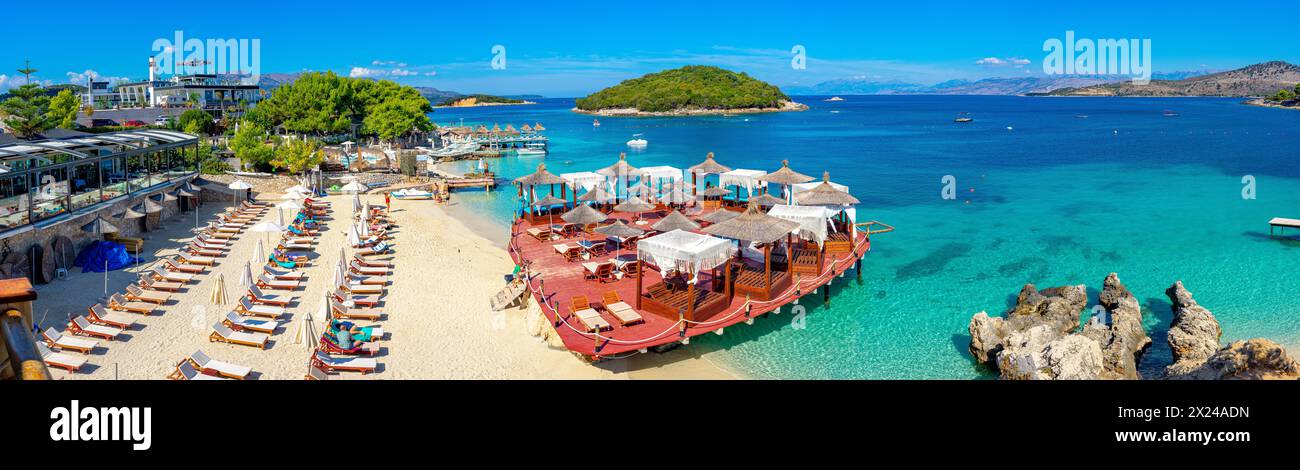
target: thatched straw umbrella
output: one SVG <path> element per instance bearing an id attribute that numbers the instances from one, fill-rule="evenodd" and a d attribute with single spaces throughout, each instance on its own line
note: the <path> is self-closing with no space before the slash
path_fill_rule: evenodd
<path id="1" fill-rule="evenodd" d="M 605 221 L 608 217 L 603 213 L 594 209 L 587 205 L 578 205 L 576 208 L 567 212 L 561 216 L 566 222 L 584 227 L 584 238 L 587 231 L 585 227 L 591 225 L 600 223 Z"/>
<path id="2" fill-rule="evenodd" d="M 604 235 L 611 237 L 616 237 L 625 240 L 643 235 L 644 231 L 627 225 L 620 220 L 613 224 L 595 229 L 595 231 Z M 622 243 L 619 243 L 616 249 L 615 258 L 618 258 Z"/>
<path id="3" fill-rule="evenodd" d="M 517 134 L 518 134 L 518 131 L 514 128 L 512 124 L 507 124 L 507 125 L 503 132 L 508 135 Z"/>
<path id="4" fill-rule="evenodd" d="M 540 122 L 537 122 L 534 127 L 534 131 L 539 132 L 545 131 L 546 130 Z"/>
<path id="5" fill-rule="evenodd" d="M 617 197 L 615 195 L 607 191 L 600 185 L 599 185 L 577 198 L 577 201 L 582 202 L 586 202 L 605 203 L 613 200 Z"/>
<path id="6" fill-rule="evenodd" d="M 528 124 L 524 124 L 521 128 L 521 132 L 526 133 L 532 133 L 533 131 L 533 127 Z"/>
<path id="7" fill-rule="evenodd" d="M 757 179 L 769 183 L 781 184 L 787 195 L 787 201 L 789 201 L 789 187 L 795 184 L 807 183 L 815 180 L 815 178 L 796 172 L 789 168 L 789 160 L 782 160 L 782 167 L 778 170 L 760 177 Z"/>
<path id="8" fill-rule="evenodd" d="M 146 218 L 146 214 L 137 211 L 129 208 L 121 213 L 112 217 L 126 221 L 132 221 L 133 224 L 135 220 Z M 147 231 L 147 225 L 142 227 L 142 231 Z"/>
<path id="9" fill-rule="evenodd" d="M 698 177 L 702 176 L 706 176 L 710 174 L 720 174 L 732 171 L 732 169 L 723 165 L 717 163 L 714 159 L 714 152 L 709 152 L 706 156 L 705 161 L 701 163 L 688 168 L 692 177 L 692 184 L 698 186 Z"/>
<path id="10" fill-rule="evenodd" d="M 738 217 L 741 213 L 724 209 L 720 209 L 714 211 L 699 218 L 702 221 L 712 224 L 718 224 Z"/>
<path id="11" fill-rule="evenodd" d="M 764 207 L 770 207 L 786 203 L 786 201 L 768 194 L 761 194 L 750 199 L 750 201 L 758 204 Z"/>
<path id="12" fill-rule="evenodd" d="M 668 215 L 652 226 L 656 230 L 662 232 L 669 232 L 674 230 L 693 231 L 702 228 L 699 224 L 691 220 L 679 212 L 674 210 Z"/>
<path id="13" fill-rule="evenodd" d="M 751 200 L 746 211 L 740 215 L 729 220 L 709 226 L 702 230 L 706 233 L 721 237 L 764 244 L 764 276 L 766 288 L 770 290 L 772 285 L 771 276 L 771 247 L 774 242 L 788 236 L 800 227 L 798 223 L 774 217 L 761 211 L 758 204 Z"/>
<path id="14" fill-rule="evenodd" d="M 847 192 L 838 189 L 830 184 L 829 172 L 825 172 L 823 176 L 823 183 L 808 191 L 802 192 L 795 196 L 795 200 L 799 205 L 818 206 L 838 206 L 855 205 L 861 203 L 858 199 Z"/>
<path id="15" fill-rule="evenodd" d="M 556 196 L 547 195 L 546 197 L 533 203 L 531 207 L 539 208 L 544 207 L 548 208 L 548 213 L 550 216 L 551 223 L 553 224 L 553 215 L 554 211 L 551 209 L 555 206 L 567 206 L 567 201 L 554 197 Z"/>
<path id="16" fill-rule="evenodd" d="M 637 197 L 633 196 L 627 200 L 615 206 L 614 210 L 619 212 L 632 213 L 636 213 L 639 220 L 641 213 L 652 210 L 653 210 L 654 206 L 644 201 Z"/>
<path id="17" fill-rule="evenodd" d="M 500 124 L 494 123 L 494 125 L 491 131 L 494 134 L 498 134 L 502 131 L 499 125 Z"/>
<path id="18" fill-rule="evenodd" d="M 596 171 L 596 173 L 606 177 L 610 177 L 623 180 L 626 186 L 628 177 L 636 173 L 639 170 L 626 162 L 627 153 L 620 153 L 619 161 L 615 164 L 605 168 Z"/>

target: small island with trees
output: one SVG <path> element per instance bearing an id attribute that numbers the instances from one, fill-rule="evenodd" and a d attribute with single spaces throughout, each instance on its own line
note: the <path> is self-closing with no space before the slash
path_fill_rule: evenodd
<path id="1" fill-rule="evenodd" d="M 1259 106 L 1293 109 L 1300 109 L 1300 83 L 1293 88 L 1283 89 L 1265 98 L 1250 100 L 1248 104 Z"/>
<path id="2" fill-rule="evenodd" d="M 808 110 L 807 106 L 793 101 L 776 86 L 757 80 L 744 73 L 738 73 L 711 66 L 688 66 L 655 73 L 626 81 L 576 101 L 574 112 L 605 116 L 679 116 L 764 113 Z"/>
<path id="3" fill-rule="evenodd" d="M 527 105 L 536 104 L 534 102 L 484 94 L 474 94 L 476 95 L 460 96 L 447 99 L 437 105 L 436 108 L 451 108 L 468 107 L 491 106 L 522 105 Z"/>

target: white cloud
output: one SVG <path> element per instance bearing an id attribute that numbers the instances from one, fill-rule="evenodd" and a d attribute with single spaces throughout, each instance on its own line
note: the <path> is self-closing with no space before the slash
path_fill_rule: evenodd
<path id="1" fill-rule="evenodd" d="M 349 76 L 353 78 L 371 78 L 381 76 L 385 73 L 379 70 L 362 67 L 354 67 L 349 71 Z"/>
<path id="2" fill-rule="evenodd" d="M 1031 63 L 1028 59 L 1012 57 L 1010 58 L 987 57 L 978 60 L 974 63 L 981 65 L 997 67 L 1004 66 L 1009 66 L 1022 67 Z"/>
<path id="3" fill-rule="evenodd" d="M 399 69 L 395 69 L 388 72 L 391 76 L 399 77 L 403 77 L 414 76 L 419 75 L 419 72 L 409 70 Z"/>
<path id="4" fill-rule="evenodd" d="M 379 67 L 407 67 L 407 64 L 403 62 L 394 61 L 374 60 L 371 63 L 372 66 Z"/>

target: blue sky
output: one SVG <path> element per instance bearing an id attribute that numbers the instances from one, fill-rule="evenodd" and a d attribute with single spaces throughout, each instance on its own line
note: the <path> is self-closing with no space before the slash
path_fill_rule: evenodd
<path id="1" fill-rule="evenodd" d="M 462 92 L 580 96 L 641 74 L 687 64 L 711 64 L 745 72 L 778 85 L 810 85 L 827 80 L 853 78 L 930 84 L 954 78 L 1015 77 L 1041 73 L 1043 42 L 1073 29 L 1080 38 L 1151 38 L 1156 72 L 1233 68 L 1269 60 L 1300 62 L 1300 36 L 1292 25 L 1298 6 L 1294 2 L 1252 1 L 1238 9 L 1195 2 L 948 2 L 786 2 L 626 1 L 428 2 L 372 0 L 368 2 L 242 2 L 229 0 L 213 2 L 172 2 L 130 9 L 101 2 L 61 2 L 57 9 L 37 1 L 5 5 L 8 44 L 0 50 L 0 89 L 22 83 L 14 71 L 30 58 L 42 82 L 84 81 L 84 75 L 143 79 L 153 42 L 182 30 L 187 38 L 260 39 L 262 73 L 328 70 Z M 791 49 L 798 44 L 807 48 L 807 69 L 793 70 Z M 492 69 L 492 47 L 506 46 L 506 69 Z"/>

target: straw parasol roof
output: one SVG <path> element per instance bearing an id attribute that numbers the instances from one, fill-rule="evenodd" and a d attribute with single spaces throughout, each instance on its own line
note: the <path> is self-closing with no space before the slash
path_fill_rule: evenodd
<path id="1" fill-rule="evenodd" d="M 597 186 L 576 199 L 581 202 L 606 202 L 616 199 L 615 195 L 607 191 L 600 186 Z"/>
<path id="2" fill-rule="evenodd" d="M 662 232 L 670 232 L 674 230 L 692 231 L 699 230 L 701 226 L 677 211 L 672 211 L 671 213 L 652 226 L 656 230 Z"/>
<path id="3" fill-rule="evenodd" d="M 132 209 L 128 208 L 127 210 L 113 217 L 126 220 L 132 220 L 142 218 L 146 216 L 145 214 L 136 211 Z"/>
<path id="4" fill-rule="evenodd" d="M 544 131 L 546 130 L 540 122 L 539 122 L 535 124 L 534 129 L 535 131 L 540 132 Z"/>
<path id="5" fill-rule="evenodd" d="M 763 195 L 755 196 L 749 200 L 762 206 L 769 207 L 786 203 L 786 201 L 768 194 L 761 194 Z"/>
<path id="6" fill-rule="evenodd" d="M 731 190 L 727 188 L 715 186 L 707 189 L 702 193 L 704 196 L 713 197 L 717 197 L 726 196 L 731 194 Z"/>
<path id="7" fill-rule="evenodd" d="M 519 185 L 532 186 L 562 184 L 568 183 L 564 179 L 546 170 L 546 164 L 538 164 L 538 170 L 534 173 L 514 180 L 513 183 Z"/>
<path id="8" fill-rule="evenodd" d="M 761 211 L 758 204 L 751 201 L 746 211 L 740 215 L 724 222 L 718 223 L 704 229 L 706 233 L 720 237 L 762 243 L 771 243 L 788 235 L 799 228 L 798 223 L 774 217 Z"/>
<path id="9" fill-rule="evenodd" d="M 732 169 L 717 163 L 714 159 L 714 152 L 709 152 L 706 157 L 705 161 L 687 169 L 692 173 L 697 175 L 714 174 L 720 174 L 732 171 Z"/>
<path id="10" fill-rule="evenodd" d="M 533 128 L 532 126 L 528 124 L 524 124 L 521 128 L 522 133 L 523 132 L 533 132 Z"/>
<path id="11" fill-rule="evenodd" d="M 177 198 L 171 194 L 165 193 L 159 193 L 154 195 L 150 196 L 150 200 L 151 199 L 158 202 L 172 202 L 177 200 Z"/>
<path id="12" fill-rule="evenodd" d="M 548 195 L 543 198 L 533 203 L 532 206 L 537 207 L 543 207 L 563 205 L 567 204 L 567 201 L 563 200 L 551 195 Z"/>
<path id="13" fill-rule="evenodd" d="M 605 221 L 608 217 L 604 214 L 594 209 L 587 205 L 580 205 L 576 208 L 567 212 L 560 217 L 569 223 L 582 225 L 600 223 Z"/>
<path id="14" fill-rule="evenodd" d="M 83 231 L 95 234 L 114 233 L 118 232 L 117 228 L 99 216 L 98 216 L 89 223 L 80 227 Z"/>
<path id="15" fill-rule="evenodd" d="M 494 125 L 491 131 L 493 133 L 500 133 L 501 131 L 499 124 L 494 123 Z"/>
<path id="16" fill-rule="evenodd" d="M 475 132 L 484 134 L 489 133 L 489 132 L 488 128 L 484 125 L 479 125 Z"/>
<path id="17" fill-rule="evenodd" d="M 789 160 L 782 160 L 782 168 L 776 171 L 760 177 L 758 179 L 765 182 L 787 185 L 799 184 L 809 182 L 815 180 L 815 178 L 798 173 L 789 168 Z"/>
<path id="18" fill-rule="evenodd" d="M 507 124 L 506 128 L 504 129 L 504 133 L 509 134 L 517 134 L 518 132 L 514 127 L 512 124 Z"/>
<path id="19" fill-rule="evenodd" d="M 815 187 L 811 190 L 802 192 L 795 195 L 795 201 L 801 205 L 820 206 L 830 206 L 855 205 L 861 203 L 858 199 L 847 192 L 837 189 L 830 184 L 829 172 L 825 172 L 823 176 L 823 183 Z"/>
<path id="20" fill-rule="evenodd" d="M 741 213 L 730 210 L 720 209 L 698 218 L 701 220 L 713 224 L 721 223 L 732 219 L 738 217 Z"/>
<path id="21" fill-rule="evenodd" d="M 614 209 L 616 211 L 630 213 L 639 213 L 653 210 L 655 206 L 648 203 L 637 197 L 634 196 L 629 199 L 615 206 Z"/>
<path id="22" fill-rule="evenodd" d="M 621 153 L 618 162 L 613 165 L 596 171 L 597 174 L 609 177 L 618 177 L 633 174 L 638 171 L 637 169 L 626 162 L 626 153 Z"/>
<path id="23" fill-rule="evenodd" d="M 606 226 L 597 228 L 593 231 L 609 236 L 624 238 L 624 239 L 639 236 L 644 234 L 644 231 L 627 225 L 620 220 L 613 224 Z"/>

